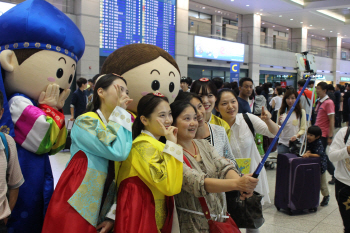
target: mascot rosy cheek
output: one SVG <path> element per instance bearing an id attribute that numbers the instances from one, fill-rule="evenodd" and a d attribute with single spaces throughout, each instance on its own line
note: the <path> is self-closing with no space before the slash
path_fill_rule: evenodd
<path id="1" fill-rule="evenodd" d="M 167 97 L 170 103 L 172 103 L 178 94 L 180 86 L 180 71 L 176 62 L 172 56 L 164 50 L 156 46 L 147 44 L 131 44 L 118 49 L 108 56 L 102 67 L 101 74 L 115 73 L 121 75 L 126 79 L 130 97 L 134 101 L 128 106 L 128 110 L 137 115 L 137 106 L 141 98 L 148 93 L 160 92 Z"/>

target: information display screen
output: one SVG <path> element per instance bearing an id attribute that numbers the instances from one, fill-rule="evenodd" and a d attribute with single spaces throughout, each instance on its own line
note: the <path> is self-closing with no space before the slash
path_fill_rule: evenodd
<path id="1" fill-rule="evenodd" d="M 244 62 L 244 52 L 245 54 L 244 44 L 226 41 L 197 36 L 195 36 L 194 41 L 194 57 L 201 58 L 217 60 L 233 61 L 240 62 Z"/>
<path id="2" fill-rule="evenodd" d="M 170 53 L 175 58 L 175 40 L 176 18 L 176 0 L 100 0 L 100 56 L 107 56 L 115 50 L 125 45 L 136 43 L 145 43 L 155 45 Z"/>

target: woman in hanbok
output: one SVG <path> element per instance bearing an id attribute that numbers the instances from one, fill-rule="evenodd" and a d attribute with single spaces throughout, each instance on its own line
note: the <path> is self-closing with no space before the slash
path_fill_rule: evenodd
<path id="1" fill-rule="evenodd" d="M 261 161 L 261 157 L 259 152 L 255 143 L 255 136 L 251 131 L 242 114 L 238 112 L 238 103 L 236 94 L 232 90 L 224 89 L 219 92 L 216 103 L 216 108 L 224 120 L 229 124 L 231 131 L 230 142 L 231 148 L 235 158 L 251 158 L 250 173 L 253 173 Z M 252 114 L 246 113 L 253 126 L 255 133 L 267 136 L 271 138 L 275 136 L 279 130 L 279 126 L 271 120 L 271 114 L 263 108 L 262 111 L 261 118 Z M 265 168 L 262 168 L 259 178 L 259 182 L 255 190 L 264 196 L 262 203 L 266 202 L 270 203 L 269 190 Z"/>
<path id="2" fill-rule="evenodd" d="M 113 170 L 108 166 L 115 163 L 108 161 L 122 161 L 127 158 L 132 145 L 131 116 L 125 109 L 132 100 L 128 98 L 128 92 L 125 80 L 120 76 L 113 74 L 108 74 L 99 77 L 96 82 L 93 99 L 94 103 L 94 111 L 83 114 L 77 118 L 71 132 L 72 143 L 71 148 L 71 158 L 62 174 L 51 199 L 46 215 L 42 233 L 66 233 L 73 232 L 96 233 L 97 230 L 107 233 L 113 228 L 115 215 L 112 207 L 113 201 L 109 201 L 110 206 L 105 206 L 101 199 L 105 199 L 105 203 L 109 199 L 106 194 L 109 186 L 113 186 L 113 182 L 107 184 L 108 171 Z M 101 211 L 102 205 L 110 211 L 106 215 L 99 218 L 99 214 L 107 211 Z"/>
<path id="3" fill-rule="evenodd" d="M 176 101 L 171 104 L 174 120 L 174 124 L 178 129 L 177 139 L 179 144 L 183 147 L 184 154 L 183 175 L 183 181 L 181 193 L 175 196 L 178 213 L 181 232 L 202 233 L 210 233 L 208 221 L 204 215 L 203 210 L 198 197 L 204 197 L 210 213 L 212 220 L 223 222 L 229 221 L 226 214 L 227 210 L 225 192 L 236 190 L 240 190 L 243 199 L 252 195 L 254 189 L 259 181 L 249 175 L 241 176 L 239 171 L 234 164 L 231 163 L 216 152 L 215 148 L 205 139 L 194 139 L 195 137 L 198 125 L 196 108 L 188 102 L 184 101 Z M 247 194 L 242 193 L 247 191 Z"/>
<path id="4" fill-rule="evenodd" d="M 163 95 L 159 93 L 150 93 L 141 98 L 137 107 L 137 111 L 138 115 L 133 124 L 133 142 L 130 154 L 127 160 L 123 162 L 120 168 L 117 184 L 118 184 L 117 208 L 116 212 L 115 233 L 156 233 L 160 232 L 164 233 L 179 232 L 178 226 L 177 215 L 174 206 L 174 195 L 180 193 L 182 184 L 183 160 L 183 151 L 181 146 L 177 145 L 177 128 L 172 126 L 173 119 L 170 107 L 167 98 Z M 166 140 L 165 144 L 158 140 L 164 136 Z"/>

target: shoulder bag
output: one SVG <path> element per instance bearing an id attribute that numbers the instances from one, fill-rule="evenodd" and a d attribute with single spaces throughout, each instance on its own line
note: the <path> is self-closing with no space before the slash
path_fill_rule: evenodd
<path id="1" fill-rule="evenodd" d="M 220 222 L 214 221 L 211 219 L 211 215 L 208 206 L 204 197 L 198 197 L 199 201 L 202 207 L 203 212 L 205 217 L 208 221 L 210 232 L 211 233 L 241 233 L 237 225 L 231 217 L 227 214 L 229 216 L 225 217 L 228 219 L 224 222 Z M 185 163 L 191 168 L 192 168 L 188 160 L 185 156 L 183 156 L 184 160 Z M 226 204 L 225 202 L 224 205 Z"/>

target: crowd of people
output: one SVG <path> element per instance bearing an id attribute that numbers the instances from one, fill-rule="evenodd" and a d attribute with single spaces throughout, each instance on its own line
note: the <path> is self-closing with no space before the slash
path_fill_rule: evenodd
<path id="1" fill-rule="evenodd" d="M 181 90 L 172 104 L 161 92 L 149 93 L 141 98 L 137 107 L 137 115 L 134 120 L 126 109 L 133 100 L 128 97 L 127 81 L 122 77 L 114 74 L 96 75 L 91 81 L 81 78 L 77 80 L 78 89 L 74 92 L 71 102 L 71 120 L 75 122 L 71 132 L 72 144 L 70 148 L 71 157 L 55 188 L 46 213 L 42 232 L 111 232 L 166 232 L 210 232 L 209 217 L 218 222 L 228 222 L 226 192 L 239 191 L 241 201 L 250 198 L 255 191 L 263 195 L 261 205 L 271 203 L 266 173 L 263 167 L 258 180 L 251 175 L 262 159 L 256 143 L 257 134 L 272 138 L 278 133 L 306 80 L 299 80 L 297 89 L 291 87 L 283 88 L 277 83 L 274 90 L 270 90 L 269 83 L 254 88 L 253 79 L 243 77 L 238 84 L 226 84 L 217 79 L 202 78 L 193 82 L 190 78 L 181 78 Z M 307 146 L 301 157 L 321 157 L 321 191 L 323 198 L 320 206 L 326 206 L 330 198 L 328 184 L 336 184 L 336 196 L 346 232 L 350 231 L 350 215 L 344 206 L 350 191 L 350 146 L 345 138 L 348 131 L 345 126 L 334 138 L 334 128 L 347 121 L 349 93 L 339 84 L 335 90 L 325 83 L 320 81 L 312 95 L 313 82 L 296 105 L 279 138 L 277 153 L 290 153 L 291 143 L 305 139 Z M 1 199 L 8 198 L 0 213 L 6 225 L 9 214 L 15 205 L 19 187 L 25 182 L 21 173 L 13 140 L 9 135 L 5 137 L 9 148 L 8 179 L 0 185 Z M 243 175 L 235 159 L 250 158 L 250 173 Z M 326 170 L 333 176 L 327 185 Z M 247 228 L 247 232 L 259 232 L 259 229 Z M 331 145 L 328 156 L 325 148 Z M 204 212 L 203 204 L 211 214 Z M 331 161 L 338 162 L 335 168 Z M 5 226 L 0 232 L 6 232 Z M 308 123 L 309 119 L 315 124 Z"/>

